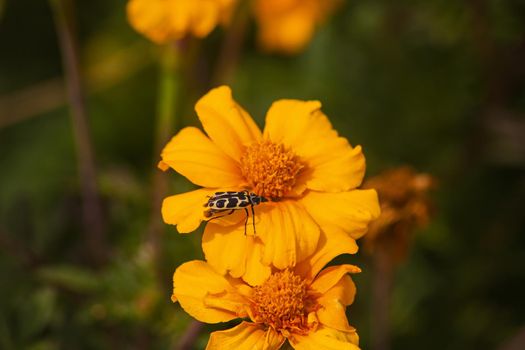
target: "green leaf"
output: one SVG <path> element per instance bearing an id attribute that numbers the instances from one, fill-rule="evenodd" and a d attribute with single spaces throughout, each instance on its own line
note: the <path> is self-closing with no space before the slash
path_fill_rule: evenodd
<path id="1" fill-rule="evenodd" d="M 44 329 L 52 323 L 56 310 L 56 292 L 52 289 L 48 287 L 44 287 L 35 291 L 30 295 L 19 303 L 17 315 L 18 314 L 20 331 L 22 338 L 28 340 L 39 335 Z"/>
<path id="2" fill-rule="evenodd" d="M 0 347 L 1 349 L 10 350 L 14 350 L 15 346 L 13 342 L 12 336 L 10 332 L 9 328 L 7 324 L 7 320 L 5 319 L 5 315 L 0 315 Z"/>
<path id="3" fill-rule="evenodd" d="M 27 349 L 30 350 L 50 350 L 59 349 L 59 347 L 56 342 L 55 342 L 51 340 L 41 340 L 39 341 L 34 343 L 30 345 Z"/>
<path id="4" fill-rule="evenodd" d="M 60 265 L 58 266 L 44 267 L 37 272 L 37 276 L 44 282 L 78 292 L 89 292 L 97 290 L 100 286 L 100 282 L 97 275 L 90 271 L 85 269 L 69 265 Z"/>

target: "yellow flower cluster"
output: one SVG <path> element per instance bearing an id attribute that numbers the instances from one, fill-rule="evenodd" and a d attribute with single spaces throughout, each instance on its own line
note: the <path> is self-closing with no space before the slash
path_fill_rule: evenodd
<path id="1" fill-rule="evenodd" d="M 128 19 L 133 27 L 139 32 L 156 43 L 163 44 L 183 38 L 190 34 L 200 38 L 207 36 L 218 24 L 227 22 L 230 16 L 236 0 L 129 0 L 127 7 Z"/>
<path id="2" fill-rule="evenodd" d="M 162 214 L 165 222 L 176 226 L 180 233 L 191 233 L 205 220 L 214 220 L 206 224 L 202 241 L 206 261 L 192 261 L 179 266 L 174 275 L 173 301 L 178 301 L 187 312 L 198 320 L 209 323 L 224 322 L 239 318 L 248 320 L 229 330 L 212 333 L 207 349 L 278 349 L 287 341 L 296 349 L 359 349 L 356 330 L 348 324 L 345 310 L 354 300 L 355 287 L 348 273 L 358 273 L 360 269 L 349 264 L 322 268 L 338 255 L 357 253 L 356 240 L 365 234 L 369 223 L 380 215 L 380 210 L 376 192 L 372 189 L 358 190 L 365 173 L 365 160 L 360 146 L 354 147 L 334 130 L 318 101 L 278 100 L 271 106 L 266 116 L 266 126 L 262 132 L 246 111 L 234 100 L 230 88 L 223 86 L 212 90 L 197 102 L 196 111 L 206 133 L 195 127 L 184 128 L 164 147 L 158 167 L 164 170 L 173 169 L 201 188 L 194 191 L 171 196 L 164 200 Z M 209 201 L 219 194 L 235 199 L 210 207 Z M 241 198 L 249 201 L 245 207 L 238 204 Z M 253 230 L 247 229 L 248 219 L 253 225 Z"/>
<path id="3" fill-rule="evenodd" d="M 240 1 L 236 0 L 130 0 L 127 7 L 128 19 L 132 26 L 139 32 L 157 44 L 162 44 L 181 39 L 189 35 L 201 38 L 206 36 L 219 24 L 225 24 L 229 22 L 233 12 Z M 306 46 L 313 36 L 317 27 L 341 4 L 342 0 L 255 0 L 253 6 L 253 12 L 258 28 L 258 40 L 262 48 L 267 51 L 294 54 L 299 52 Z"/>

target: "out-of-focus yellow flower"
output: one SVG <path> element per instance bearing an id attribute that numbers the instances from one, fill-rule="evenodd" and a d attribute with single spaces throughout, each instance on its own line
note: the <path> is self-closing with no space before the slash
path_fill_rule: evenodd
<path id="1" fill-rule="evenodd" d="M 258 38 L 263 48 L 269 51 L 281 52 L 289 54 L 294 54 L 302 50 L 309 42 L 314 34 L 316 27 L 324 21 L 337 7 L 343 1 L 339 0 L 256 0 L 254 9 L 256 18 L 258 25 Z"/>
<path id="2" fill-rule="evenodd" d="M 412 235 L 415 228 L 427 226 L 430 216 L 431 205 L 428 196 L 428 190 L 434 186 L 435 181 L 430 175 L 416 172 L 411 167 L 400 167 L 385 172 L 366 181 L 363 187 L 377 189 L 381 205 L 381 214 L 378 219 L 372 222 L 368 233 L 365 238 L 365 249 L 371 253 L 378 249 L 382 249 L 393 263 L 398 263 L 406 258 Z"/>
<path id="3" fill-rule="evenodd" d="M 320 243 L 320 249 L 307 259 L 293 268 L 273 271 L 271 275 L 255 286 L 240 279 L 222 275 L 204 261 L 190 261 L 177 268 L 173 278 L 174 287 L 172 300 L 180 303 L 184 310 L 199 321 L 210 323 L 226 322 L 239 318 L 249 318 L 230 330 L 212 332 L 206 350 L 228 350 L 279 349 L 287 340 L 297 350 L 341 349 L 358 350 L 358 336 L 354 327 L 349 325 L 345 312 L 347 306 L 353 303 L 356 291 L 355 286 L 348 273 L 358 273 L 361 269 L 352 265 L 331 266 L 322 270 L 325 264 L 341 253 L 346 253 L 335 240 Z"/>
<path id="4" fill-rule="evenodd" d="M 188 35 L 193 35 L 200 38 L 207 36 L 219 23 L 229 21 L 233 7 L 237 0 L 129 0 L 127 7 L 128 20 L 136 30 L 156 43 L 162 44 L 181 39 Z"/>
<path id="5" fill-rule="evenodd" d="M 187 233 L 195 230 L 205 218 L 203 205 L 207 202 L 207 197 L 219 191 L 238 191 L 246 189 L 270 200 L 255 207 L 256 236 L 252 230 L 245 231 L 246 212 L 241 210 L 208 223 L 204 232 L 202 245 L 207 261 L 220 271 L 230 271 L 235 277 L 260 278 L 262 269 L 269 275 L 271 266 L 281 269 L 293 266 L 313 253 L 322 235 L 352 246 L 353 254 L 358 250 L 355 240 L 365 234 L 369 222 L 379 215 L 379 206 L 375 190 L 355 190 L 361 183 L 365 170 L 365 160 L 360 146 L 352 147 L 345 138 L 339 136 L 321 110 L 321 104 L 317 101 L 279 100 L 272 105 L 267 114 L 265 131 L 261 132 L 247 112 L 233 100 L 231 90 L 224 86 L 212 90 L 196 103 L 196 111 L 208 136 L 194 126 L 183 129 L 164 147 L 159 167 L 165 171 L 170 167 L 203 188 L 198 190 L 165 198 L 161 209 L 165 223 L 176 225 L 180 233 Z"/>

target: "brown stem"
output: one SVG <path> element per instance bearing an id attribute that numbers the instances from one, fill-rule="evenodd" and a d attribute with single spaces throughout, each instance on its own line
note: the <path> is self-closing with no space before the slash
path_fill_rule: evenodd
<path id="1" fill-rule="evenodd" d="M 525 327 L 521 327 L 520 329 L 507 340 L 499 347 L 498 346 L 498 350 L 518 350 L 525 349 Z"/>
<path id="2" fill-rule="evenodd" d="M 232 22 L 228 28 L 220 53 L 215 67 L 215 71 L 211 83 L 213 87 L 222 84 L 230 82 L 233 73 L 238 63 L 248 24 L 251 1 L 241 1 L 241 2 L 236 11 Z"/>
<path id="3" fill-rule="evenodd" d="M 176 350 L 191 350 L 198 337 L 203 330 L 204 324 L 198 321 L 194 320 L 189 325 L 180 340 L 176 347 Z"/>
<path id="4" fill-rule="evenodd" d="M 372 323 L 371 327 L 372 333 L 372 350 L 390 350 L 390 319 L 389 315 L 391 296 L 391 292 L 393 276 L 393 267 L 388 255 L 387 251 L 379 247 L 374 254 L 374 269 L 372 297 Z"/>
<path id="5" fill-rule="evenodd" d="M 99 265 L 103 263 L 107 256 L 105 231 L 100 198 L 98 192 L 94 157 L 91 140 L 83 88 L 80 75 L 78 51 L 76 39 L 73 29 L 73 5 L 72 0 L 50 0 L 51 6 L 54 11 L 54 18 L 64 67 L 74 135 L 76 146 L 78 166 L 83 199 L 83 221 L 87 246 L 90 258 L 94 264 Z"/>

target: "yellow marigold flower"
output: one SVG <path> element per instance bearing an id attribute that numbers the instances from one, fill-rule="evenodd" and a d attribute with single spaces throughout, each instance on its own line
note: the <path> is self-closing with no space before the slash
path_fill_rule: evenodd
<path id="1" fill-rule="evenodd" d="M 232 8 L 237 0 L 129 0 L 127 7 L 128 20 L 136 30 L 156 43 L 163 44 L 172 41 L 181 39 L 190 34 L 200 38 L 207 36 L 217 25 L 218 23 L 227 21 L 231 14 Z"/>
<path id="2" fill-rule="evenodd" d="M 233 100 L 230 88 L 224 86 L 212 90 L 197 102 L 196 111 L 208 136 L 194 126 L 182 129 L 164 148 L 159 166 L 163 171 L 171 167 L 197 185 L 205 188 L 165 198 L 161 212 L 166 223 L 176 225 L 180 233 L 194 231 L 205 218 L 203 205 L 211 195 L 218 191 L 238 191 L 247 189 L 270 200 L 255 207 L 256 234 L 251 230 L 245 230 L 246 213 L 241 210 L 207 224 L 203 238 L 203 248 L 208 262 L 223 272 L 228 271 L 237 278 L 244 275 L 261 276 L 252 270 L 271 272 L 268 266 L 284 269 L 293 266 L 313 253 L 321 236 L 326 235 L 353 245 L 353 254 L 358 250 L 355 241 L 366 232 L 368 223 L 380 214 L 375 190 L 355 190 L 361 183 L 365 170 L 365 160 L 360 146 L 352 147 L 345 138 L 339 136 L 321 110 L 321 104 L 317 101 L 279 100 L 272 105 L 267 114 L 264 132 L 260 130 L 246 111 Z M 267 267 L 253 265 L 259 263 Z"/>
<path id="3" fill-rule="evenodd" d="M 247 283 L 240 279 L 222 275 L 204 261 L 190 261 L 178 267 L 173 276 L 174 286 L 172 300 L 180 303 L 183 309 L 199 321 L 210 323 L 226 322 L 239 318 L 249 318 L 230 330 L 212 332 L 206 350 L 226 350 L 279 349 L 287 340 L 297 350 L 359 349 L 356 329 L 349 325 L 345 312 L 347 306 L 353 303 L 356 291 L 355 286 L 348 273 L 358 273 L 361 269 L 352 265 L 339 265 L 322 269 L 326 263 L 336 256 L 344 252 L 336 241 L 321 243 L 321 248 L 309 258 L 293 268 L 275 271 L 259 284 L 255 285 Z"/>
<path id="4" fill-rule="evenodd" d="M 431 205 L 427 192 L 434 186 L 435 181 L 430 175 L 423 173 L 418 173 L 410 167 L 404 166 L 384 172 L 366 181 L 363 187 L 376 189 L 380 198 L 381 208 L 381 214 L 377 220 L 373 221 L 365 240 L 365 249 L 372 253 L 378 249 L 387 254 L 391 264 L 400 262 L 406 257 L 414 229 L 418 227 L 423 227 L 427 225 L 430 217 Z"/>
<path id="5" fill-rule="evenodd" d="M 256 0 L 255 5 L 255 15 L 258 25 L 258 39 L 264 49 L 271 51 L 282 52 L 292 54 L 299 52 L 306 46 L 313 36 L 317 26 L 325 20 L 336 8 L 342 2 L 339 0 Z"/>

